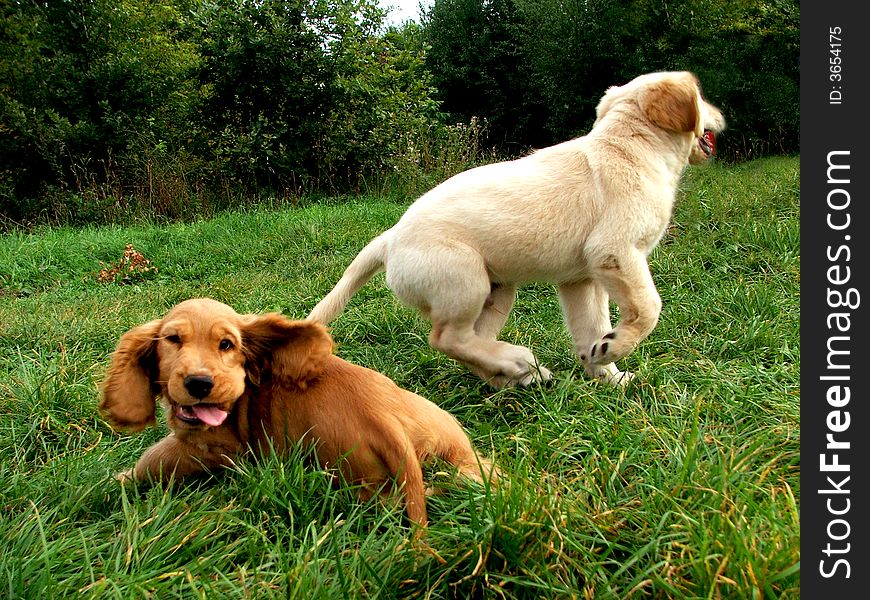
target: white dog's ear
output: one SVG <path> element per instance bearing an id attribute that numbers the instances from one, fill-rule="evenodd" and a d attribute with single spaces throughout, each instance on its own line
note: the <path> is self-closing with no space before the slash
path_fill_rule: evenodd
<path id="1" fill-rule="evenodd" d="M 115 428 L 137 431 L 155 423 L 155 399 L 160 390 L 155 382 L 157 375 L 156 343 L 162 321 L 156 320 L 133 328 L 122 336 L 112 356 L 107 375 L 102 387 L 102 396 L 99 409 L 104 418 Z"/>
<path id="2" fill-rule="evenodd" d="M 639 106 L 646 116 L 654 125 L 667 130 L 681 133 L 692 132 L 699 138 L 703 133 L 703 118 L 700 105 L 701 99 L 697 81 L 693 75 L 686 73 L 684 77 L 667 79 L 653 83 L 643 89 L 638 99 Z"/>
<path id="3" fill-rule="evenodd" d="M 266 382 L 269 378 L 276 383 L 304 389 L 321 374 L 326 363 L 333 351 L 333 341 L 326 328 L 322 324 L 312 321 L 293 321 L 277 313 L 260 316 L 247 316 L 242 327 L 242 350 L 246 358 L 246 367 L 250 379 L 258 384 Z"/>

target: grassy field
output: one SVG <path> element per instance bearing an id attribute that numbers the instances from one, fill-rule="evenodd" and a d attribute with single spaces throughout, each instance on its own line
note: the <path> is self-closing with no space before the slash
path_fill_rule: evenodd
<path id="1" fill-rule="evenodd" d="M 376 598 L 799 598 L 800 538 L 799 160 L 775 157 L 734 166 L 716 165 L 688 170 L 671 228 L 650 261 L 664 305 L 658 329 L 621 365 L 639 376 L 627 389 L 613 389 L 587 380 L 576 363 L 552 286 L 536 285 L 522 289 L 503 338 L 531 347 L 556 376 L 549 386 L 495 392 L 454 362 L 428 348 L 426 323 L 395 301 L 378 275 L 332 325 L 340 356 L 382 372 L 457 415 L 481 450 L 497 459 L 509 482 L 494 491 L 450 481 L 434 470 L 428 474 L 447 490 L 429 501 L 430 531 L 423 544 L 412 543 L 400 508 L 357 501 L 352 490 L 331 487 L 327 474 L 304 466 L 303 454 L 246 463 L 208 479 L 170 488 L 118 486 L 111 475 L 130 466 L 145 447 L 167 433 L 162 426 L 134 435 L 116 434 L 97 416 L 98 389 L 111 352 L 121 333 L 191 296 L 212 296 L 244 312 L 280 311 L 301 318 L 332 285 L 360 247 L 399 217 L 405 206 L 372 198 L 351 198 L 274 212 L 239 212 L 195 223 L 78 229 L 50 228 L 0 237 L 0 597 L 9 598 Z M 98 282 L 99 270 L 119 260 L 129 242 L 158 269 L 115 283 Z"/>

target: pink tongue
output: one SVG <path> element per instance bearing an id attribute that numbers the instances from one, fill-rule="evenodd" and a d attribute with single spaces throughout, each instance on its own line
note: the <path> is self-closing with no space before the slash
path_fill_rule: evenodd
<path id="1" fill-rule="evenodd" d="M 714 155 L 716 151 L 716 142 L 714 133 L 710 130 L 705 130 L 703 135 L 710 149 L 710 154 Z"/>
<path id="2" fill-rule="evenodd" d="M 208 425 L 213 426 L 218 426 L 222 424 L 227 417 L 228 413 L 225 411 L 211 405 L 194 405 L 191 408 L 196 417 Z"/>

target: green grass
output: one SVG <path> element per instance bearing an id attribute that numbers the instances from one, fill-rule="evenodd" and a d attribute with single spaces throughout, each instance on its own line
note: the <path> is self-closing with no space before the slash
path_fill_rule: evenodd
<path id="1" fill-rule="evenodd" d="M 56 227 L 2 235 L 0 246 L 0 597 L 199 598 L 485 598 L 753 598 L 799 598 L 799 370 L 799 160 L 776 158 L 688 170 L 671 227 L 650 262 L 664 305 L 659 326 L 621 366 L 637 372 L 637 382 L 623 391 L 592 383 L 577 366 L 552 286 L 535 285 L 522 290 L 503 338 L 530 346 L 556 375 L 550 386 L 496 392 L 426 344 L 427 324 L 393 298 L 379 276 L 362 290 L 333 325 L 340 356 L 380 371 L 457 415 L 481 450 L 497 458 L 509 481 L 494 491 L 442 480 L 448 491 L 429 500 L 431 526 L 424 545 L 412 544 L 400 509 L 377 502 L 359 503 L 351 489 L 331 487 L 327 474 L 306 465 L 302 452 L 258 463 L 246 462 L 218 476 L 170 488 L 120 487 L 110 476 L 132 464 L 145 447 L 166 434 L 162 426 L 134 435 L 115 434 L 97 415 L 98 389 L 110 354 L 121 333 L 191 296 L 213 296 L 244 312 L 281 311 L 300 318 L 327 292 L 360 247 L 398 218 L 405 206 L 369 197 L 276 211 L 237 212 L 189 224 L 72 229 Z M 131 285 L 99 284 L 95 278 L 102 266 L 118 260 L 129 242 L 159 269 Z"/>

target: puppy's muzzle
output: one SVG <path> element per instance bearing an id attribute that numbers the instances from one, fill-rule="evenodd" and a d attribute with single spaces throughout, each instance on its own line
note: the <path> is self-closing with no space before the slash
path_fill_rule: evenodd
<path id="1" fill-rule="evenodd" d="M 209 395 L 214 386 L 214 382 L 212 376 L 187 376 L 184 380 L 184 387 L 192 397 L 202 400 Z"/>

